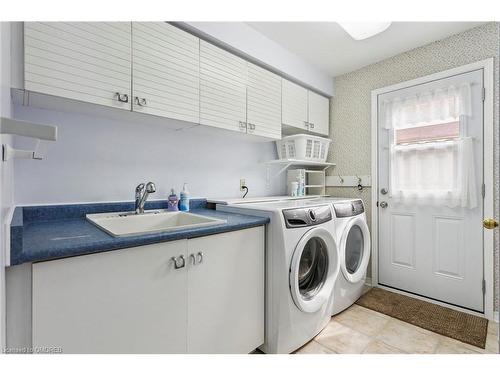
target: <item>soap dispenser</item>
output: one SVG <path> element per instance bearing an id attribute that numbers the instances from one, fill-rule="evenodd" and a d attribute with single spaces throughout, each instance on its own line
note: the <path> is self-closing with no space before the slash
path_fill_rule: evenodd
<path id="1" fill-rule="evenodd" d="M 175 191 L 172 187 L 171 192 L 172 193 L 168 196 L 167 209 L 169 211 L 178 211 L 178 204 L 179 200 L 176 194 L 175 195 Z"/>
<path id="2" fill-rule="evenodd" d="M 180 194 L 179 206 L 179 210 L 182 211 L 189 211 L 190 206 L 189 203 L 189 192 L 187 189 L 187 183 L 184 183 L 183 188 Z"/>

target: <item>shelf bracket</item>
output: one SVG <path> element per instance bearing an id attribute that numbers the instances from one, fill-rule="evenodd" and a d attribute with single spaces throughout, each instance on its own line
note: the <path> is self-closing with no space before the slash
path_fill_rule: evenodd
<path id="1" fill-rule="evenodd" d="M 47 151 L 48 145 L 47 141 L 57 141 L 57 126 L 51 125 L 38 124 L 30 122 L 1 117 L 0 118 L 0 134 L 5 134 L 22 136 L 37 139 L 37 141 L 34 151 L 15 149 L 7 144 L 2 145 L 2 160 L 5 161 L 15 158 L 38 160 L 42 160 Z"/>

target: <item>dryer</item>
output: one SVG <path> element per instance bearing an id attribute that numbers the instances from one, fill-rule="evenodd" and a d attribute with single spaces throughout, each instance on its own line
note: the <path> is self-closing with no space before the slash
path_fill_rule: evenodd
<path id="1" fill-rule="evenodd" d="M 365 209 L 362 200 L 358 199 L 330 199 L 333 210 L 335 225 L 335 237 L 338 243 L 340 258 L 340 271 L 334 289 L 332 303 L 332 315 L 337 314 L 349 307 L 361 297 L 366 279 L 366 274 L 371 252 L 371 245 L 370 234 L 366 219 Z"/>
<path id="2" fill-rule="evenodd" d="M 334 234 L 335 230 L 331 203 L 318 204 L 308 200 L 290 201 L 225 205 L 217 206 L 218 210 L 270 217 L 270 222 L 266 230 L 266 292 L 265 315 L 265 343 L 259 348 L 266 353 L 289 353 L 303 346 L 321 331 L 331 320 L 331 308 L 335 282 L 340 272 L 340 262 L 338 249 Z"/>

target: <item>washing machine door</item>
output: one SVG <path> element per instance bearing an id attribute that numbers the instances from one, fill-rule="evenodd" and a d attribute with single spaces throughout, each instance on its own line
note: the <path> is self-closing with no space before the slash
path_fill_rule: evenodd
<path id="1" fill-rule="evenodd" d="M 332 295 L 334 282 L 339 271 L 340 263 L 337 255 L 338 251 L 335 241 L 331 233 L 323 228 L 313 228 L 306 233 L 301 239 L 295 248 L 291 262 L 289 279 L 292 298 L 297 307 L 302 311 L 310 313 L 318 311 L 328 302 Z"/>
<path id="2" fill-rule="evenodd" d="M 340 243 L 341 265 L 342 272 L 347 281 L 355 283 L 361 280 L 365 277 L 370 255 L 370 246 L 371 248 L 369 229 L 363 216 L 357 216 L 349 220 L 342 234 Z"/>

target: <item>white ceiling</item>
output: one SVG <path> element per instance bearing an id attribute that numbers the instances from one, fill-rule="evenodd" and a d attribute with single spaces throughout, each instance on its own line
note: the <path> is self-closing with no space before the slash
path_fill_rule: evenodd
<path id="1" fill-rule="evenodd" d="M 412 49 L 447 37 L 482 24 L 482 22 L 394 22 L 386 31 L 373 37 L 359 41 L 354 41 L 336 22 L 247 22 L 248 25 L 302 58 L 331 76 L 337 76 L 360 68 Z"/>

